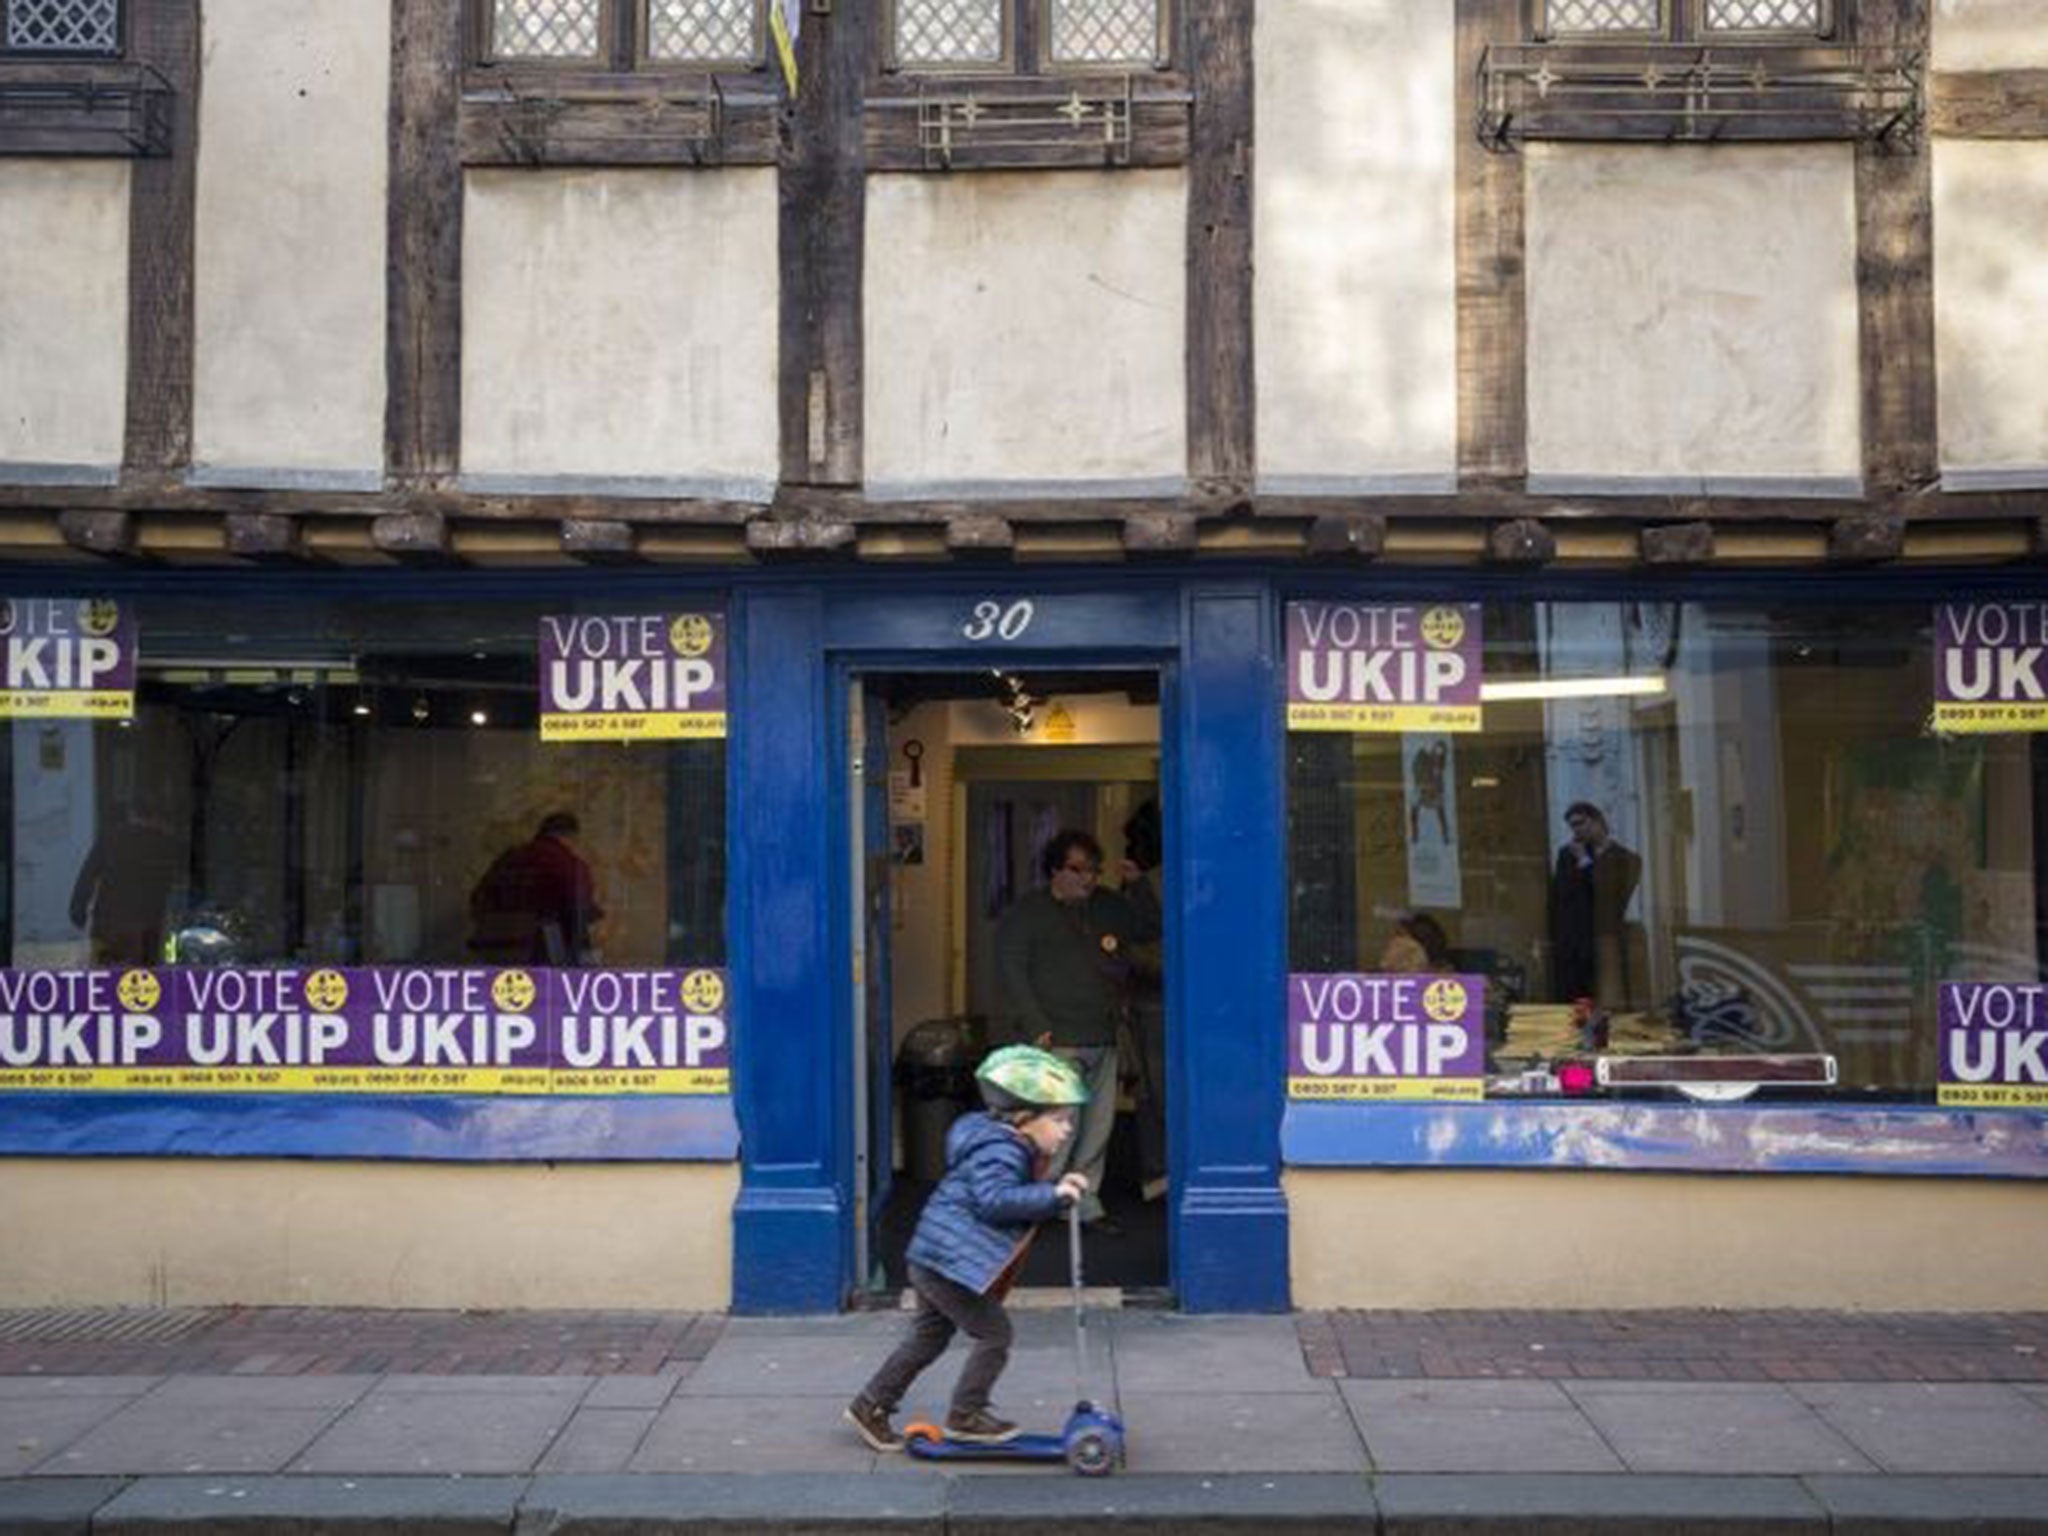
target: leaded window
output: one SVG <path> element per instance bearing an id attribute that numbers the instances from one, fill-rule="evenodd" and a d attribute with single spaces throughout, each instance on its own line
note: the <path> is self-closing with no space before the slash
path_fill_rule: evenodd
<path id="1" fill-rule="evenodd" d="M 1563 40 L 1635 40 L 1686 41 L 1735 40 L 1800 41 L 1830 36 L 1834 21 L 1831 0 L 1533 0 L 1538 36 Z"/>
<path id="2" fill-rule="evenodd" d="M 765 62 L 766 0 L 473 0 L 479 7 L 479 61 L 496 64 L 586 65 L 613 70 L 674 66 L 754 68 Z"/>
<path id="3" fill-rule="evenodd" d="M 122 50 L 122 0 L 0 0 L 0 52 L 40 56 L 84 55 L 105 57 L 119 55 Z"/>
<path id="4" fill-rule="evenodd" d="M 885 57 L 890 68 L 920 72 L 1011 72 L 1026 74 L 1084 70 L 1164 69 L 1171 61 L 1170 30 L 1171 0 L 889 0 L 885 10 Z"/>

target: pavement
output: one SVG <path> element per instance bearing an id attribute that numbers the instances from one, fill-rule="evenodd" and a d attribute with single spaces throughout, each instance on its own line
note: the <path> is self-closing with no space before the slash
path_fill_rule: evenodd
<path id="1" fill-rule="evenodd" d="M 782 1320 L 665 1313 L 444 1313 L 322 1309 L 0 1311 L 0 1533 L 333 1533 L 980 1532 L 1098 1528 L 1151 1532 L 1497 1532 L 1764 1533 L 2048 1532 L 2048 1314 L 1900 1315 L 1711 1312 L 1335 1313 L 1243 1318 L 1107 1309 L 1090 1313 L 1090 1392 L 1129 1425 L 1127 1467 L 1109 1479 L 1081 1479 L 1058 1465 L 931 1463 L 868 1451 L 838 1415 L 903 1326 L 890 1312 Z M 1019 1309 L 1018 1342 L 997 1406 L 1033 1427 L 1057 1427 L 1076 1397 L 1070 1315 Z M 914 1392 L 904 1417 L 941 1415 L 958 1348 Z"/>

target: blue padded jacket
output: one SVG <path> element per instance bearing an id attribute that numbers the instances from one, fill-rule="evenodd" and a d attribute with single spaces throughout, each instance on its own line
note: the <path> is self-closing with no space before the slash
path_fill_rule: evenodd
<path id="1" fill-rule="evenodd" d="M 1033 1181 L 1034 1149 L 1019 1133 L 982 1111 L 959 1116 L 947 1137 L 947 1171 L 927 1202 L 907 1252 L 908 1260 L 983 1295 L 990 1291 L 1037 1224 L 1056 1216 L 1060 1204 L 1053 1183 Z"/>

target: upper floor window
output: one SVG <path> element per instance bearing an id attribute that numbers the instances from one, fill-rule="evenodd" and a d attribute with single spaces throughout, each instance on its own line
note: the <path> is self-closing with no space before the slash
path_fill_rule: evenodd
<path id="1" fill-rule="evenodd" d="M 1162 69 L 1171 65 L 1170 0 L 887 0 L 884 59 L 888 68 L 921 72 L 978 72 L 1032 74 L 1084 70 Z"/>
<path id="2" fill-rule="evenodd" d="M 576 64 L 619 70 L 665 66 L 752 69 L 764 63 L 766 44 L 765 0 L 481 0 L 477 50 L 480 62 L 504 64 Z"/>
<path id="3" fill-rule="evenodd" d="M 0 0 L 0 53 L 41 57 L 83 56 L 103 58 L 120 56 L 123 46 L 122 0 Z"/>
<path id="4" fill-rule="evenodd" d="M 1534 0 L 1537 36 L 1544 40 L 1693 41 L 1813 40 L 1833 36 L 1835 7 L 1831 0 Z"/>

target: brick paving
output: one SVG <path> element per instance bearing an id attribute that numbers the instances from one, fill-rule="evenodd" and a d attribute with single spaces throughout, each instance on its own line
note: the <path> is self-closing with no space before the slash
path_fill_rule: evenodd
<path id="1" fill-rule="evenodd" d="M 1484 1379 L 1497 1378 L 1709 1381 L 2010 1382 L 2048 1381 L 2048 1313 L 1961 1314 L 1663 1310 L 1659 1311 L 1342 1311 L 1299 1314 L 1297 1328 L 1310 1373 L 1323 1377 Z"/>
<path id="2" fill-rule="evenodd" d="M 476 1312 L 331 1308 L 219 1308 L 186 1313 L 174 1337 L 135 1337 L 151 1314 L 139 1309 L 0 1311 L 0 1376 L 205 1374 L 271 1376 L 407 1373 L 412 1374 L 545 1376 L 688 1375 L 724 1331 L 723 1315 L 684 1312 Z"/>

